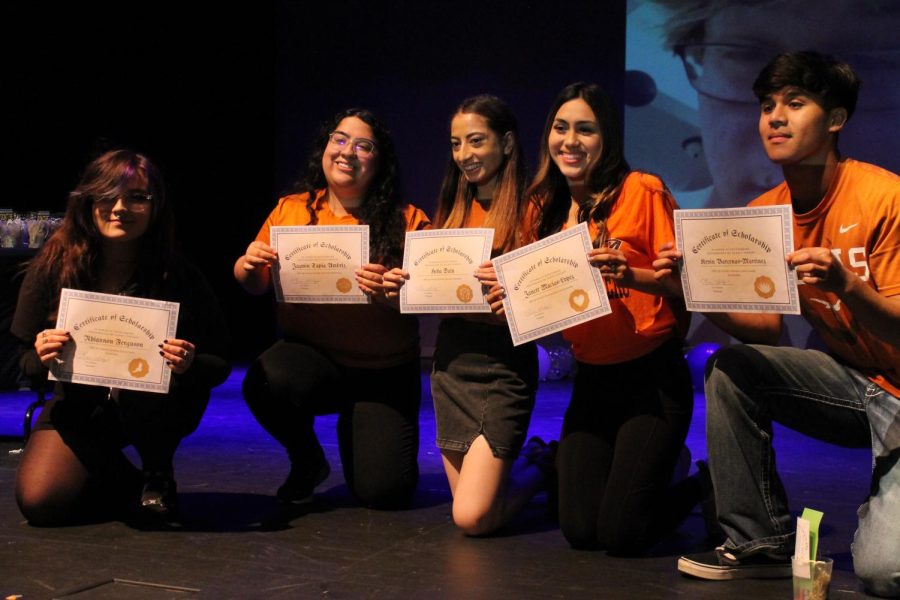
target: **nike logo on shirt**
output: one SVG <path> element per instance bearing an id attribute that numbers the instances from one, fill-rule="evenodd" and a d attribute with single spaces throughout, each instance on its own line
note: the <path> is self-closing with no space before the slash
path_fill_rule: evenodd
<path id="1" fill-rule="evenodd" d="M 839 234 L 843 234 L 849 231 L 858 225 L 860 223 L 855 223 L 847 226 L 841 225 L 839 228 Z"/>

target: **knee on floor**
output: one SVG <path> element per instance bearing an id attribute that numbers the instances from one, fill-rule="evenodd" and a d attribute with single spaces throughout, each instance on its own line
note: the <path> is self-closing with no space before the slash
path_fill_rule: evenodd
<path id="1" fill-rule="evenodd" d="M 567 521 L 561 513 L 560 518 L 560 529 L 564 537 L 573 549 L 582 550 L 597 550 L 599 546 L 596 531 L 592 524 L 582 523 L 574 523 L 569 520 Z"/>
<path id="2" fill-rule="evenodd" d="M 467 535 L 472 536 L 477 536 L 490 534 L 498 528 L 498 521 L 496 513 L 491 506 L 478 506 L 471 503 L 453 501 L 452 515 L 454 524 Z"/>
<path id="3" fill-rule="evenodd" d="M 406 478 L 356 478 L 352 486 L 352 491 L 357 500 L 362 504 L 371 508 L 389 510 L 406 508 L 411 505 L 416 485 L 416 479 L 411 481 Z"/>
<path id="4" fill-rule="evenodd" d="M 900 564 L 895 556 L 882 555 L 868 557 L 854 552 L 854 570 L 868 591 L 878 596 L 887 597 L 900 597 Z"/>
<path id="5" fill-rule="evenodd" d="M 31 525 L 44 526 L 56 524 L 65 520 L 70 513 L 72 502 L 55 494 L 52 490 L 18 484 L 16 488 L 16 500 L 21 513 Z"/>

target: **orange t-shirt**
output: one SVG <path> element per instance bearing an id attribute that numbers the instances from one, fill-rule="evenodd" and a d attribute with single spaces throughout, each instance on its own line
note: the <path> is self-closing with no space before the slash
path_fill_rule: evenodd
<path id="1" fill-rule="evenodd" d="M 468 212 L 463 228 L 480 228 L 484 226 L 488 214 L 480 203 L 476 200 L 471 200 Z M 443 318 L 460 318 L 474 322 L 491 325 L 505 326 L 505 319 L 497 316 L 492 313 L 461 313 L 454 315 L 447 315 Z M 495 250 L 491 254 L 492 258 L 501 253 Z"/>
<path id="2" fill-rule="evenodd" d="M 278 318 L 286 337 L 302 341 L 321 350 L 338 363 L 349 367 L 370 368 L 383 368 L 402 364 L 419 357 L 418 321 L 414 315 L 402 315 L 393 307 L 381 303 L 373 302 L 365 305 L 338 305 L 278 303 Z M 307 207 L 308 193 L 282 197 L 259 231 L 256 240 L 270 244 L 270 226 L 297 226 L 308 225 L 311 219 Z M 324 190 L 319 190 L 314 208 L 320 225 L 356 225 L 360 222 L 352 215 L 336 216 L 328 206 Z M 423 229 L 431 223 L 422 210 L 406 204 L 404 211 L 408 231 Z"/>
<path id="3" fill-rule="evenodd" d="M 838 165 L 834 179 L 824 197 L 816 208 L 806 214 L 794 214 L 793 229 L 795 248 L 828 247 L 843 264 L 885 297 L 900 295 L 900 177 L 876 166 L 845 158 Z M 802 313 L 823 339 L 831 351 L 844 362 L 866 374 L 870 379 L 894 395 L 900 396 L 900 350 L 880 340 L 856 321 L 851 311 L 835 294 L 824 292 L 814 285 L 806 285 L 801 281 L 798 285 Z M 790 190 L 785 182 L 754 200 L 751 205 L 791 204 Z"/>
<path id="4" fill-rule="evenodd" d="M 485 211 L 481 203 L 473 199 L 470 203 L 468 213 L 463 227 L 468 228 L 477 228 L 482 227 L 487 217 L 487 211 Z"/>
<path id="5" fill-rule="evenodd" d="M 606 285 L 612 313 L 564 330 L 563 335 L 572 345 L 574 357 L 584 363 L 602 365 L 620 363 L 644 356 L 675 335 L 683 335 L 687 330 L 690 317 L 680 302 L 631 289 L 620 287 L 608 279 Z M 674 222 L 673 211 L 678 207 L 673 197 L 659 178 L 650 174 L 634 171 L 626 177 L 620 193 L 607 220 L 608 238 L 607 245 L 623 251 L 630 267 L 650 269 L 660 246 L 667 242 L 674 242 Z M 598 234 L 598 227 L 590 222 L 589 229 L 592 238 Z"/>

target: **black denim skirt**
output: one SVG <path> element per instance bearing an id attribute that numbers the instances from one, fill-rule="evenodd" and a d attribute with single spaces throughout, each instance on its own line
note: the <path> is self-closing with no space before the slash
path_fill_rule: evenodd
<path id="1" fill-rule="evenodd" d="M 514 348 L 507 326 L 473 322 L 462 318 L 446 318 L 441 322 L 437 338 L 431 382 L 437 426 L 436 445 L 442 449 L 465 453 L 478 435 L 483 435 L 496 458 L 515 459 L 525 441 L 534 404 L 538 375 L 537 346 L 532 342 Z"/>

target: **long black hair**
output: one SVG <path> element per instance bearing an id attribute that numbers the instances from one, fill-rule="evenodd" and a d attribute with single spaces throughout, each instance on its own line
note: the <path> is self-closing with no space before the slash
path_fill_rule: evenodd
<path id="1" fill-rule="evenodd" d="M 599 224 L 599 232 L 594 245 L 604 242 L 606 235 L 605 222 L 621 190 L 621 186 L 631 169 L 624 157 L 622 129 L 618 113 L 610 97 L 598 85 L 579 82 L 569 85 L 561 91 L 551 106 L 543 132 L 537 172 L 528 192 L 529 197 L 536 200 L 540 206 L 539 219 L 536 223 L 534 234 L 540 239 L 561 230 L 567 219 L 572 200 L 567 181 L 550 155 L 548 144 L 550 132 L 560 107 L 567 102 L 580 98 L 588 104 L 596 117 L 600 128 L 602 142 L 601 155 L 587 176 L 585 184 L 591 199 L 581 205 L 578 215 L 579 222 L 591 220 Z"/>
<path id="2" fill-rule="evenodd" d="M 315 225 L 318 219 L 314 208 L 316 192 L 328 186 L 322 166 L 323 156 L 331 134 L 343 119 L 353 117 L 360 119 L 371 127 L 378 154 L 377 171 L 366 192 L 360 208 L 359 221 L 370 226 L 370 260 L 392 267 L 401 264 L 406 225 L 404 217 L 399 167 L 393 141 L 389 131 L 370 110 L 358 108 L 352 108 L 340 112 L 323 124 L 315 140 L 303 174 L 294 187 L 294 193 L 309 193 L 308 208 L 311 219 L 310 224 Z"/>

